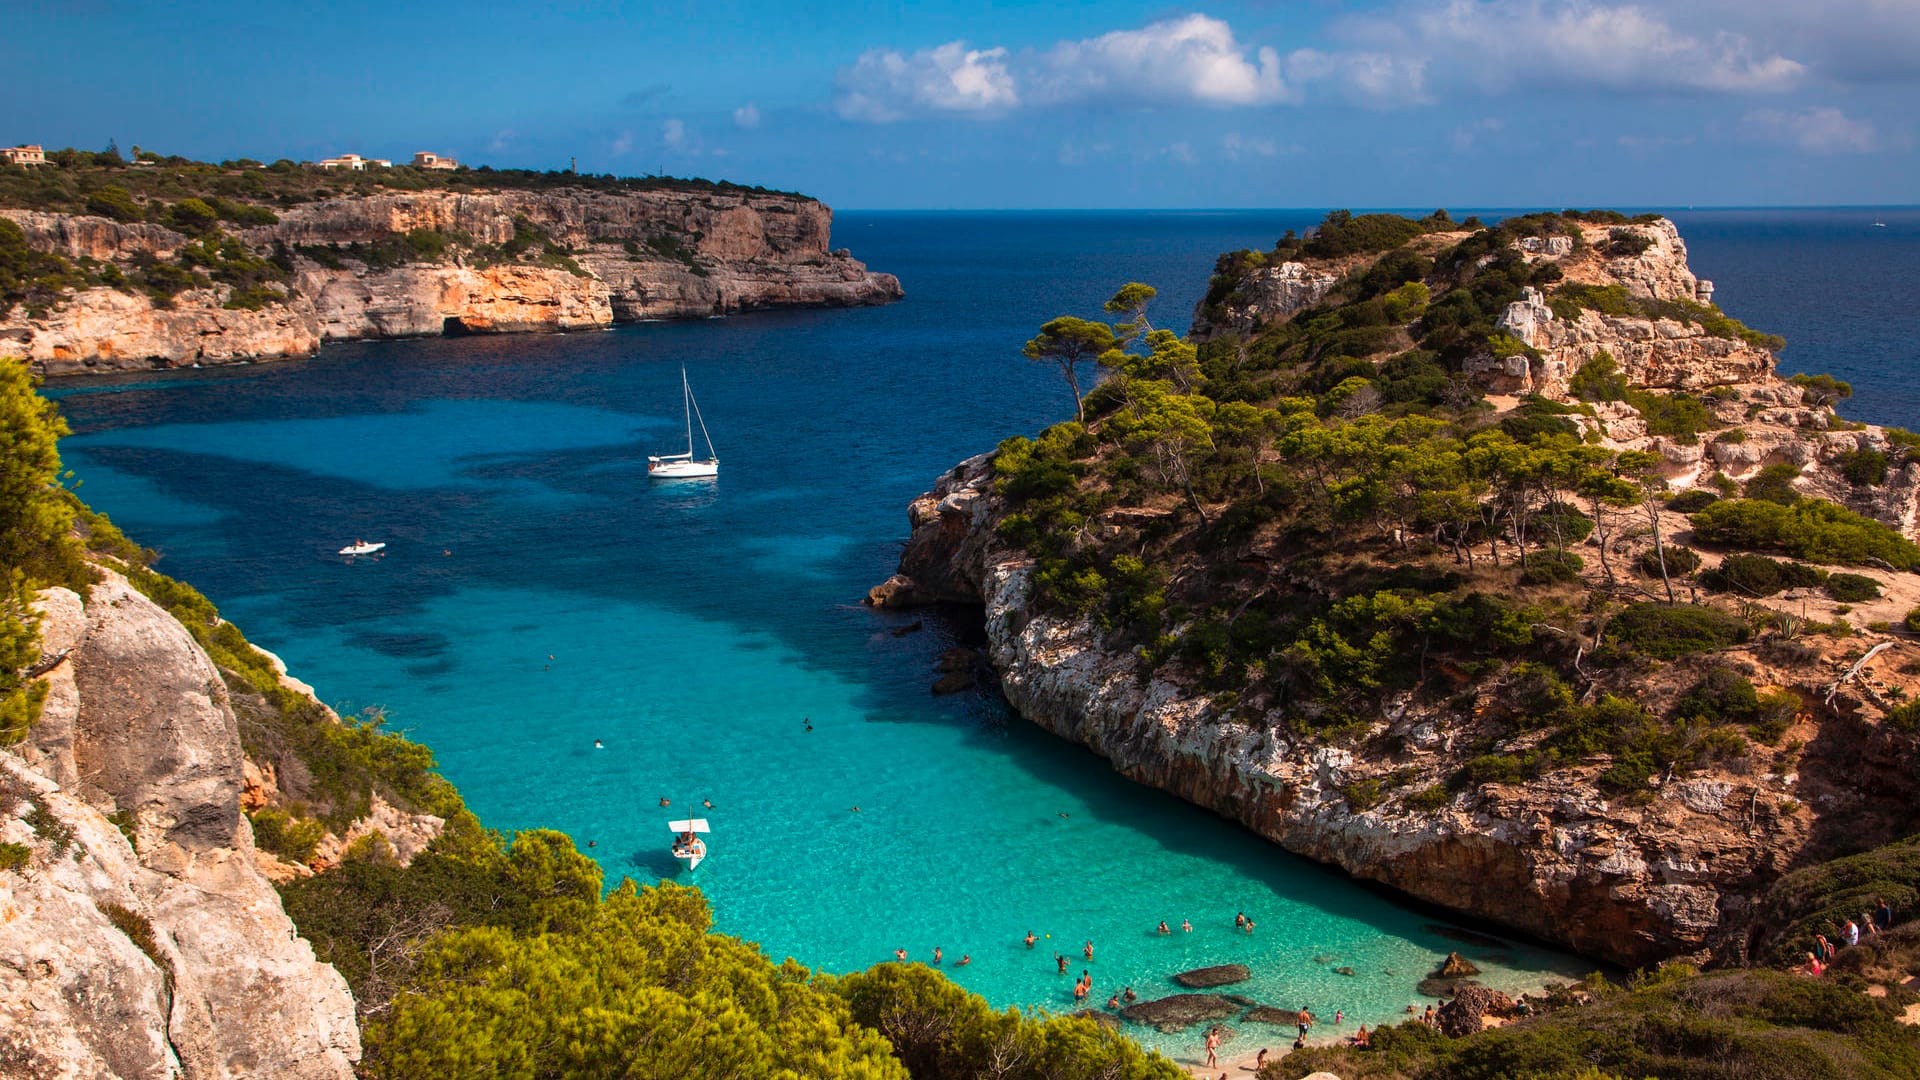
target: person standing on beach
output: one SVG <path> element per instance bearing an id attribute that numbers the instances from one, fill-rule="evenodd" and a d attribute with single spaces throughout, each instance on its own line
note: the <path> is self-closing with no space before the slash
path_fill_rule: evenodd
<path id="1" fill-rule="evenodd" d="M 1299 1035 L 1302 1040 L 1306 1037 L 1313 1022 L 1313 1016 L 1307 1008 L 1303 1007 L 1298 1011 L 1296 1019 Z"/>
<path id="2" fill-rule="evenodd" d="M 1217 1051 L 1220 1041 L 1219 1031 L 1216 1027 L 1208 1029 L 1205 1044 L 1207 1058 L 1206 1063 L 1209 1067 L 1217 1066 Z"/>

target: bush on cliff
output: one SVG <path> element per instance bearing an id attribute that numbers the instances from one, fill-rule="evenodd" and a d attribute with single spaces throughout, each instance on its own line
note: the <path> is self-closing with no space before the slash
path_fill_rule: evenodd
<path id="1" fill-rule="evenodd" d="M 1351 1080 L 1636 1080 L 1645 1076 L 1671 1080 L 1909 1080 L 1920 1073 L 1920 1031 L 1899 1022 L 1895 1006 L 1828 982 L 1767 970 L 1695 974 L 1683 970 L 1648 978 L 1588 1005 L 1559 1008 L 1544 1015 L 1453 1040 L 1412 1021 L 1372 1033 L 1372 1051 L 1327 1047 L 1291 1052 L 1260 1071 L 1260 1080 L 1290 1080 L 1321 1069 Z"/>
<path id="2" fill-rule="evenodd" d="M 1920 567 L 1920 548 L 1887 525 L 1851 512 L 1823 499 L 1804 499 L 1788 507 L 1759 499 L 1719 501 L 1691 517 L 1698 541 L 1735 548 L 1768 550 L 1819 563 L 1854 565 L 1882 564 L 1901 571 Z"/>
<path id="3" fill-rule="evenodd" d="M 35 590 L 50 585 L 63 585 L 84 591 L 90 579 L 71 531 L 74 515 L 73 504 L 59 483 L 62 470 L 56 441 L 68 431 L 52 403 L 39 396 L 24 362 L 0 358 L 0 746 L 20 740 L 37 716 L 48 691 L 45 682 L 26 678 L 27 670 L 39 657 L 39 620 L 30 607 Z"/>
<path id="4" fill-rule="evenodd" d="M 1740 619 L 1718 609 L 1696 605 L 1665 605 L 1657 603 L 1638 603 L 1625 609 L 1608 624 L 1608 631 L 1616 640 L 1648 656 L 1668 660 L 1693 653 L 1726 647 L 1747 640 L 1751 631 Z"/>

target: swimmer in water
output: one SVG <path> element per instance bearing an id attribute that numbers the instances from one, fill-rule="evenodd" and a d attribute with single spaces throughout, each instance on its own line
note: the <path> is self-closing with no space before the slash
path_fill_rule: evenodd
<path id="1" fill-rule="evenodd" d="M 813 730 L 813 726 L 811 725 L 810 718 L 803 720 L 804 727 L 805 731 L 810 732 Z"/>
<path id="2" fill-rule="evenodd" d="M 861 809 L 858 805 L 849 808 L 849 812 L 853 812 L 858 813 Z"/>
<path id="3" fill-rule="evenodd" d="M 710 799 L 703 799 L 703 806 L 708 809 L 712 809 L 713 805 Z"/>
<path id="4" fill-rule="evenodd" d="M 1120 1000 L 1117 994 L 1110 998 L 1107 1004 L 1107 1008 L 1116 1010 L 1120 1008 Z"/>
<path id="5" fill-rule="evenodd" d="M 968 966 L 971 962 L 970 954 L 963 953 L 963 956 L 961 960 L 957 962 L 956 966 Z"/>
<path id="6" fill-rule="evenodd" d="M 903 947 L 895 950 L 896 959 L 901 962 L 905 962 L 907 959 L 907 952 Z"/>
<path id="7" fill-rule="evenodd" d="M 1036 936 L 1030 931 L 1025 935 L 1024 942 L 1027 949 L 1032 949 L 1036 942 Z"/>
<path id="8" fill-rule="evenodd" d="M 1085 943 L 1083 951 L 1085 956 L 1088 961 L 1092 961 L 1094 957 L 1094 950 L 1090 940 Z"/>
<path id="9" fill-rule="evenodd" d="M 1165 936 L 1171 932 L 1168 923 L 1163 920 L 1158 924 L 1157 933 Z"/>
<path id="10" fill-rule="evenodd" d="M 1137 999 L 1137 994 L 1130 986 L 1126 987 L 1122 996 L 1125 1001 L 1132 1002 Z"/>
<path id="11" fill-rule="evenodd" d="M 587 845 L 589 848 L 593 848 L 597 847 L 597 841 L 590 840 Z"/>
<path id="12" fill-rule="evenodd" d="M 933 962 L 936 966 L 941 963 L 943 958 L 943 953 L 941 947 L 937 946 L 933 948 Z"/>
<path id="13" fill-rule="evenodd" d="M 594 742 L 594 747 L 597 749 L 604 749 L 604 744 L 602 740 L 596 739 Z"/>
<path id="14" fill-rule="evenodd" d="M 1181 931 L 1191 933 L 1193 928 L 1190 920 L 1183 919 Z"/>
<path id="15" fill-rule="evenodd" d="M 666 797 L 661 797 L 658 804 L 662 807 L 667 807 L 671 805 L 670 800 Z"/>
<path id="16" fill-rule="evenodd" d="M 1057 969 L 1059 974 L 1066 974 L 1068 967 L 1068 962 L 1064 954 L 1056 954 Z"/>

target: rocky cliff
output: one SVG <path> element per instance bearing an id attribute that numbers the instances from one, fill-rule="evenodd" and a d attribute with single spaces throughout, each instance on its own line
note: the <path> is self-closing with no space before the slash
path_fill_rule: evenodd
<path id="1" fill-rule="evenodd" d="M 765 308 L 878 304 L 902 297 L 894 276 L 869 271 L 845 250 L 828 250 L 832 211 L 804 197 L 740 191 L 583 191 L 485 193 L 419 192 L 327 199 L 282 210 L 275 224 L 231 228 L 215 239 L 231 238 L 256 259 L 278 259 L 277 299 L 234 304 L 235 288 L 212 279 L 162 301 L 137 288 L 87 287 L 36 313 L 22 305 L 0 320 L 0 349 L 26 356 L 42 373 L 57 374 L 307 356 L 328 340 L 587 329 L 640 320 L 704 317 Z M 151 223 L 119 223 L 103 217 L 6 210 L 33 250 L 119 269 L 131 281 L 156 261 L 167 263 L 205 239 Z M 394 248 L 409 235 L 433 241 L 423 246 Z"/>
<path id="2" fill-rule="evenodd" d="M 1880 716 L 1920 690 L 1920 665 L 1868 664 L 1864 680 L 1841 678 L 1884 633 L 1860 636 L 1844 616 L 1885 629 L 1920 598 L 1913 575 L 1874 573 L 1885 594 L 1851 609 L 1811 590 L 1746 601 L 1749 619 L 1836 620 L 1832 635 L 1799 631 L 1717 651 L 1710 659 L 1580 666 L 1605 635 L 1559 618 L 1583 644 L 1566 671 L 1587 703 L 1617 693 L 1662 715 L 1713 664 L 1791 702 L 1783 731 L 1726 759 L 1656 775 L 1637 794 L 1603 786 L 1604 759 L 1569 760 L 1538 775 L 1486 768 L 1484 754 L 1521 761 L 1548 748 L 1523 684 L 1483 655 L 1431 661 L 1420 643 L 1386 662 L 1404 667 L 1411 689 L 1392 690 L 1330 737 L 1315 719 L 1328 706 L 1274 689 L 1271 674 L 1295 661 L 1282 647 L 1255 658 L 1244 680 L 1182 659 L 1181 641 L 1196 631 L 1198 610 L 1226 611 L 1223 634 L 1263 634 L 1248 607 L 1318 610 L 1356 575 L 1462 573 L 1458 564 L 1401 536 L 1354 533 L 1350 552 L 1298 548 L 1285 531 L 1224 540 L 1169 493 L 1140 505 L 1111 492 L 1132 469 L 1101 459 L 1077 467 L 1103 492 L 1069 544 L 1145 554 L 1167 544 L 1167 596 L 1187 608 L 1156 641 L 1115 625 L 1112 594 L 1087 615 L 1036 602 L 1043 558 L 1011 539 L 1030 533 L 1039 512 L 998 485 L 992 454 L 964 461 L 910 506 L 912 533 L 897 574 L 869 596 L 877 606 L 959 603 L 984 605 L 991 660 L 1009 702 L 1030 721 L 1105 756 L 1120 773 L 1218 812 L 1291 850 L 1425 900 L 1626 965 L 1738 948 L 1752 900 L 1780 875 L 1807 860 L 1886 839 L 1910 826 L 1917 756 L 1912 739 Z M 1464 361 L 1497 416 L 1527 407 L 1515 391 L 1571 402 L 1567 378 L 1601 352 L 1613 355 L 1635 388 L 1722 388 L 1705 403 L 1731 437 L 1709 441 L 1650 434 L 1640 412 L 1617 401 L 1567 412 L 1587 443 L 1605 452 L 1648 451 L 1672 491 L 1755 476 L 1768 463 L 1801 466 L 1797 491 L 1846 503 L 1910 534 L 1920 493 L 1920 463 L 1897 461 L 1880 485 L 1850 483 L 1838 462 L 1853 451 L 1891 448 L 1884 430 L 1845 423 L 1773 372 L 1766 348 L 1674 319 L 1554 309 L 1532 288 L 1497 323 L 1529 346 L 1512 364 L 1485 351 Z M 1608 258 L 1606 227 L 1583 244 L 1524 245 L 1525 261 L 1565 261 L 1565 279 L 1649 298 L 1710 296 L 1685 268 L 1684 247 L 1668 222 L 1637 227 L 1649 243 L 1632 257 Z M 1295 263 L 1257 268 L 1195 333 L 1231 336 L 1280 324 L 1317 304 L 1354 268 Z M 1618 567 L 1632 562 L 1656 522 L 1669 544 L 1690 542 L 1688 516 L 1649 505 L 1652 518 L 1585 543 L 1588 564 L 1603 543 Z M 1593 590 L 1592 611 L 1656 596 L 1589 565 L 1575 584 Z M 1513 591 L 1481 565 L 1482 588 Z M 1463 235 L 1418 241 L 1432 251 Z M 1291 484 L 1276 471 L 1265 491 Z"/>
<path id="3" fill-rule="evenodd" d="M 43 672 L 50 693 L 27 743 L 0 751 L 0 842 L 25 846 L 25 866 L 0 872 L 0 1073 L 36 1077 L 351 1077 L 361 1049 L 353 1002 L 344 979 L 299 937 L 262 869 L 241 801 L 246 766 L 234 712 L 218 670 L 181 623 L 109 570 L 85 598 L 62 588 L 41 593 Z"/>

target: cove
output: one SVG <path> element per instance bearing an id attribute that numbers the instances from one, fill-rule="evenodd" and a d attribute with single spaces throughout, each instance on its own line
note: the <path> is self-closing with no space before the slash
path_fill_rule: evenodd
<path id="1" fill-rule="evenodd" d="M 1401 1015 L 1421 975 L 1459 948 L 1499 983 L 1574 977 L 1592 964 L 1519 942 L 1465 945 L 1433 929 L 1434 918 L 1292 856 L 1222 820 L 1113 775 L 1101 760 L 1028 727 L 987 695 L 930 696 L 934 657 L 969 634 L 965 621 L 928 616 L 920 632 L 894 635 L 914 618 L 873 614 L 856 601 L 894 568 L 908 501 L 954 462 L 1062 417 L 1072 406 L 1051 371 L 1021 359 L 1018 346 L 1054 313 L 1090 314 L 1121 281 L 1159 284 L 1158 323 L 1183 329 L 1216 254 L 1312 224 L 1317 212 L 1101 215 L 842 215 L 836 239 L 903 280 L 909 297 L 893 307 L 631 326 L 600 333 L 330 346 L 317 360 L 55 386 L 75 433 L 63 450 L 89 502 L 165 556 L 158 569 L 190 582 L 343 709 L 376 706 L 430 747 L 481 818 L 494 828 L 561 827 L 619 878 L 694 880 L 712 900 L 719 928 L 830 971 L 943 947 L 951 975 L 998 1005 L 1073 1007 L 1053 952 L 1093 975 L 1096 1001 L 1130 984 L 1145 998 L 1177 991 L 1167 976 L 1206 963 L 1246 962 L 1255 978 L 1233 989 L 1265 1003 L 1372 1022 Z M 679 370 L 686 365 L 724 465 L 716 484 L 650 483 L 643 462 L 679 438 Z M 665 819 L 710 798 L 713 856 L 689 878 L 667 857 Z M 1725 285 L 1739 267 L 1718 274 L 1729 311 L 1767 329 L 1766 308 Z M 331 553 L 358 536 L 388 542 L 386 557 L 348 564 Z M 1146 1041 L 1189 1052 L 1199 1037 L 1130 1029 Z M 1287 1039 L 1278 1031 L 1246 1033 L 1234 1049 Z M 1751 230 L 1738 238 L 1751 260 L 1769 249 Z M 1236 911 L 1258 920 L 1254 936 L 1234 932 Z"/>

